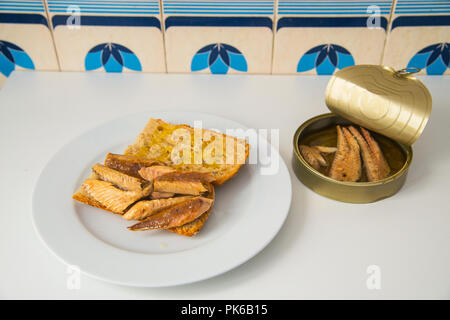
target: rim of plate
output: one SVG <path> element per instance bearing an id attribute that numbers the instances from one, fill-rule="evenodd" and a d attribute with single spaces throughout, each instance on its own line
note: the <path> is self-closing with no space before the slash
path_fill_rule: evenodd
<path id="1" fill-rule="evenodd" d="M 151 117 L 158 118 L 171 122 L 170 118 L 191 118 L 195 115 L 199 119 L 219 123 L 247 130 L 246 126 L 226 118 L 202 112 L 174 111 L 144 111 L 123 116 L 103 123 L 82 133 L 61 147 L 50 159 L 41 172 L 33 190 L 32 201 L 32 222 L 38 236 L 48 249 L 67 265 L 79 266 L 82 273 L 94 278 L 107 282 L 121 285 L 139 287 L 166 287 L 202 281 L 222 274 L 237 267 L 254 257 L 266 247 L 279 232 L 286 219 L 290 209 L 292 194 L 291 178 L 285 162 L 279 153 L 267 140 L 258 135 L 270 148 L 270 152 L 279 158 L 279 172 L 271 177 L 278 180 L 284 198 L 271 199 L 272 203 L 264 203 L 266 210 L 272 210 L 275 202 L 277 211 L 274 217 L 251 220 L 251 214 L 245 212 L 239 220 L 240 225 L 233 225 L 229 231 L 208 243 L 183 251 L 162 254 L 140 253 L 118 248 L 97 238 L 83 225 L 74 209 L 74 201 L 71 196 L 75 182 L 79 180 L 82 169 L 67 173 L 74 179 L 65 186 L 63 181 L 57 181 L 65 175 L 55 175 L 62 160 L 66 161 L 69 168 L 71 163 L 77 164 L 70 156 L 74 149 L 82 146 L 81 141 L 99 132 L 109 131 L 120 123 L 142 121 L 142 127 L 135 128 L 136 136 Z M 54 204 L 53 190 L 47 187 L 54 184 L 60 190 L 66 188 L 71 193 L 68 199 L 60 199 Z M 155 275 L 162 274 L 172 274 L 158 280 Z M 82 168 L 90 164 L 78 163 Z M 252 227 L 256 231 L 249 237 Z M 244 237 L 240 239 L 232 238 L 239 235 Z M 267 201 L 268 197 L 261 197 L 263 201 Z M 63 211 L 65 215 L 54 213 Z M 187 274 L 179 275 L 188 269 Z M 248 229 L 248 223 L 253 223 Z M 130 140 L 136 137 L 131 135 Z"/>

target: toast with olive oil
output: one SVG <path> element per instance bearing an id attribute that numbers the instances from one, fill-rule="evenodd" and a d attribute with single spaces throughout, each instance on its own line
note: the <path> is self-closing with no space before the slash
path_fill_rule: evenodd
<path id="1" fill-rule="evenodd" d="M 151 118 L 148 122 L 143 130 L 138 136 L 134 144 L 129 146 L 124 153 L 126 155 L 140 157 L 185 171 L 194 171 L 208 173 L 213 177 L 212 183 L 216 185 L 220 185 L 235 175 L 248 158 L 249 152 L 249 145 L 244 139 L 240 139 L 210 130 L 204 129 L 196 129 L 184 124 L 170 124 L 158 119 Z"/>

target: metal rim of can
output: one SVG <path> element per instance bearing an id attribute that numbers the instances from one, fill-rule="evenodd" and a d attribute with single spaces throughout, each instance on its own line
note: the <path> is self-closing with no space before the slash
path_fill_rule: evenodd
<path id="1" fill-rule="evenodd" d="M 385 184 L 393 180 L 395 180 L 402 175 L 406 169 L 408 169 L 412 161 L 413 154 L 411 146 L 406 146 L 397 142 L 396 143 L 402 146 L 410 152 L 405 152 L 406 158 L 404 165 L 394 174 L 384 179 L 372 182 L 346 182 L 333 179 L 321 173 L 310 166 L 303 157 L 300 152 L 299 147 L 299 137 L 303 130 L 311 124 L 318 120 L 333 116 L 339 116 L 333 113 L 327 113 L 320 115 L 316 116 L 304 122 L 296 131 L 294 135 L 293 143 L 294 151 L 296 157 L 302 164 L 306 168 L 312 173 L 318 177 L 327 181 L 348 186 L 369 186 L 380 185 Z"/>
<path id="2" fill-rule="evenodd" d="M 355 65 L 347 67 L 336 72 L 330 79 L 327 85 L 325 92 L 325 100 L 327 100 L 327 96 L 329 95 L 335 80 L 338 76 L 339 72 L 346 70 L 364 67 L 369 67 L 380 68 L 390 72 L 397 78 L 406 78 L 414 80 L 422 89 L 425 93 L 429 102 L 430 107 L 424 115 L 424 118 L 419 126 L 416 131 L 415 136 L 410 139 L 408 142 L 403 144 L 407 146 L 411 146 L 422 134 L 429 120 L 431 114 L 432 108 L 432 97 L 429 91 L 425 85 L 420 80 L 413 76 L 414 75 L 422 70 L 418 68 L 414 67 L 407 67 L 402 69 L 396 70 L 392 67 L 388 66 L 373 65 L 367 64 L 360 65 Z M 399 143 L 394 137 L 388 137 L 391 139 Z M 327 107 L 333 112 L 332 108 L 327 104 Z M 338 115 L 344 118 L 346 116 Z"/>

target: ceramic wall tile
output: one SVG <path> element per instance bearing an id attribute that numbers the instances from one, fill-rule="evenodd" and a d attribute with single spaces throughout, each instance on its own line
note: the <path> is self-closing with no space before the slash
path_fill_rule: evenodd
<path id="1" fill-rule="evenodd" d="M 450 1 L 446 0 L 419 0 L 413 1 L 397 0 L 395 8 L 390 33 L 389 33 L 384 56 L 383 63 L 398 69 L 409 67 L 413 67 L 422 69 L 421 74 L 438 75 L 450 75 L 449 63 L 450 61 Z"/>
<path id="2" fill-rule="evenodd" d="M 0 1 L 0 86 L 10 74 L 14 70 L 49 70 L 54 71 L 59 69 L 53 43 L 52 36 L 47 17 L 44 4 L 41 0 L 28 0 L 26 1 Z"/>
<path id="3" fill-rule="evenodd" d="M 222 74 L 239 73 L 270 73 L 272 60 L 274 1 L 270 0 L 241 1 L 231 0 L 220 1 L 216 0 L 162 0 L 165 33 L 166 57 L 168 72 L 188 72 Z"/>
<path id="4" fill-rule="evenodd" d="M 162 30 L 161 25 L 160 4 L 158 0 L 125 0 L 115 1 L 93 0 L 85 1 L 63 0 L 47 0 L 48 8 L 60 65 L 62 71 L 95 71 L 118 72 L 165 72 L 164 47 Z"/>
<path id="5" fill-rule="evenodd" d="M 333 74 L 335 70 L 356 64 L 380 64 L 386 37 L 386 33 L 393 1 L 350 1 L 336 1 L 324 0 L 316 1 L 294 0 L 278 0 L 277 5 L 274 49 L 273 74 Z"/>

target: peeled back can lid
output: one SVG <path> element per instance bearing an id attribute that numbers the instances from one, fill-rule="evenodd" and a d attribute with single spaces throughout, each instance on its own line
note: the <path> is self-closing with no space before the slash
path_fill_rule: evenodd
<path id="1" fill-rule="evenodd" d="M 432 106 L 431 95 L 423 83 L 411 75 L 420 69 L 410 68 L 397 71 L 391 68 L 377 65 L 355 65 L 338 71 L 332 76 L 327 86 L 325 97 L 326 105 L 332 112 L 361 126 L 381 134 L 405 145 L 409 146 L 413 144 L 423 131 L 431 112 Z"/>

